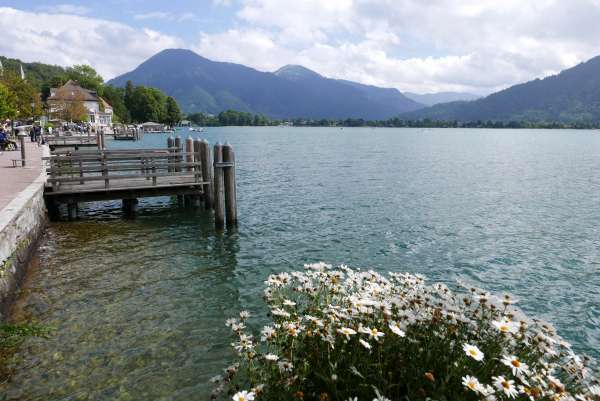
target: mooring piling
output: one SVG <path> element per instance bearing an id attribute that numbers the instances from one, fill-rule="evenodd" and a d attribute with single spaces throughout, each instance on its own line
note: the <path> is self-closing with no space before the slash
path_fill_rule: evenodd
<path id="1" fill-rule="evenodd" d="M 201 140 L 200 149 L 202 175 L 203 179 L 206 183 L 203 187 L 204 201 L 205 208 L 209 210 L 213 208 L 214 203 L 213 172 L 212 165 L 212 161 L 209 142 L 205 140 Z"/>
<path id="2" fill-rule="evenodd" d="M 237 226 L 237 207 L 236 188 L 235 165 L 235 154 L 232 146 L 226 142 L 223 146 L 222 150 L 223 158 L 225 200 L 226 222 L 227 227 L 233 227 Z"/>
<path id="3" fill-rule="evenodd" d="M 213 154 L 214 160 L 214 200 L 215 222 L 215 227 L 219 229 L 223 228 L 225 224 L 225 201 L 224 178 L 224 172 L 222 167 L 223 159 L 223 146 L 218 142 L 214 146 Z"/>
<path id="4" fill-rule="evenodd" d="M 175 141 L 172 135 L 167 140 L 167 146 L 169 153 L 173 153 L 175 144 Z M 170 165 L 172 165 L 174 161 L 172 157 L 170 157 L 167 161 L 168 165 L 169 163 L 168 172 L 173 172 L 174 170 L 172 166 Z"/>
<path id="5" fill-rule="evenodd" d="M 182 141 L 180 136 L 176 136 L 175 139 L 176 156 L 175 160 L 177 164 L 176 165 L 175 171 L 177 172 L 181 172 L 181 166 L 178 164 L 182 161 L 181 157 L 182 147 Z"/>

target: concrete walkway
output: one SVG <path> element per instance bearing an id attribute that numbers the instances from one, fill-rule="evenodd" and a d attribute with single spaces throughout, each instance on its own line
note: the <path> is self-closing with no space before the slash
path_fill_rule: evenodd
<path id="1" fill-rule="evenodd" d="M 21 151 L 0 151 L 0 212 L 4 209 L 19 193 L 25 189 L 40 176 L 42 169 L 42 157 L 43 147 L 31 142 L 26 137 L 26 167 L 12 167 L 12 159 L 21 159 Z"/>

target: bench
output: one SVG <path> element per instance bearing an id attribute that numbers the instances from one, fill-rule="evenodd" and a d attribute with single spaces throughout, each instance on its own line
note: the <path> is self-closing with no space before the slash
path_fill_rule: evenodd
<path id="1" fill-rule="evenodd" d="M 13 168 L 14 167 L 17 167 L 19 165 L 22 167 L 24 164 L 25 160 L 19 159 L 11 159 Z"/>

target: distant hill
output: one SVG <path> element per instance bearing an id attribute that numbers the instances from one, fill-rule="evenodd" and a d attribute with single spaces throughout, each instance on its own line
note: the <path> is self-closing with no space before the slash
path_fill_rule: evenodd
<path id="1" fill-rule="evenodd" d="M 457 92 L 439 92 L 435 93 L 419 94 L 408 92 L 402 92 L 405 96 L 417 102 L 428 106 L 432 106 L 437 104 L 458 101 L 470 101 L 475 100 L 482 97 L 477 95 L 469 93 Z"/>
<path id="2" fill-rule="evenodd" d="M 440 104 L 414 112 L 402 114 L 402 118 L 421 119 L 471 121 L 481 120 L 508 121 L 531 121 L 538 122 L 551 121 L 572 123 L 573 122 L 600 122 L 600 56 L 563 71 L 559 74 L 542 79 L 538 79 L 514 86 L 493 94 L 481 99 L 469 102 L 455 102 Z"/>
<path id="3" fill-rule="evenodd" d="M 44 82 L 49 82 L 54 78 L 65 75 L 66 69 L 60 66 L 50 65 L 36 62 L 32 63 L 25 63 L 18 59 L 13 59 L 0 56 L 0 61 L 5 72 L 11 72 L 16 74 L 20 74 L 20 67 L 22 64 L 26 79 L 39 90 Z"/>
<path id="4" fill-rule="evenodd" d="M 425 106 L 407 98 L 395 89 L 386 89 L 345 81 L 326 78 L 313 71 L 300 66 L 286 66 L 273 73 L 259 71 L 239 64 L 211 61 L 189 50 L 169 49 L 160 52 L 144 62 L 134 70 L 115 78 L 107 83 L 117 86 L 124 86 L 129 79 L 135 84 L 157 87 L 176 99 L 183 110 L 187 112 L 202 112 L 215 114 L 228 109 L 232 109 L 266 115 L 273 118 L 284 118 L 299 117 L 320 119 L 325 118 L 345 118 L 386 119 L 404 112 L 416 110 Z"/>

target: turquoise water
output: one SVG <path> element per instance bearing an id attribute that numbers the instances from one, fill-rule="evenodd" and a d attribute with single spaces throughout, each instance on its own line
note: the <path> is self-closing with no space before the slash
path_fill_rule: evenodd
<path id="1" fill-rule="evenodd" d="M 230 358 L 228 332 L 223 320 L 243 308 L 265 316 L 260 296 L 263 281 L 270 273 L 302 267 L 303 263 L 321 260 L 383 270 L 419 272 L 436 281 L 452 282 L 460 278 L 495 292 L 510 292 L 519 299 L 521 308 L 551 321 L 579 350 L 600 358 L 600 133 L 596 131 L 273 128 L 209 128 L 202 136 L 212 142 L 228 140 L 236 148 L 240 226 L 236 232 L 215 233 L 210 214 L 176 207 L 173 199 L 161 198 L 141 201 L 139 218 L 123 219 L 118 202 L 85 206 L 81 221 L 54 223 L 49 227 L 12 317 L 17 321 L 37 321 L 57 328 L 50 340 L 28 339 L 10 360 L 11 377 L 0 388 L 8 400 L 204 400 L 210 386 L 206 383 Z M 112 143 L 108 146 L 163 147 L 167 135 L 147 135 L 141 143 Z"/>

